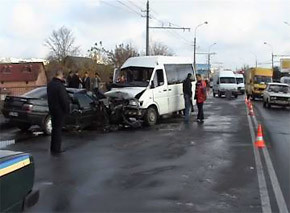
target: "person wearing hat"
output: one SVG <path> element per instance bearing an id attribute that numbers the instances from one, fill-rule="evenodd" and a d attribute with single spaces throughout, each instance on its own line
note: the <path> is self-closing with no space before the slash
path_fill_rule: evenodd
<path id="1" fill-rule="evenodd" d="M 192 74 L 190 73 L 189 72 L 186 78 L 183 82 L 183 90 L 185 105 L 184 116 L 185 114 L 185 122 L 189 122 L 189 117 L 191 108 L 192 96 L 192 85 L 191 80 Z"/>

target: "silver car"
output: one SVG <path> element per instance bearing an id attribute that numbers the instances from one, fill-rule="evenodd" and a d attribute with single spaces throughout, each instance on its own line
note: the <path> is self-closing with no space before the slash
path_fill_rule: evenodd
<path id="1" fill-rule="evenodd" d="M 281 83 L 269 83 L 266 88 L 263 94 L 263 106 L 269 108 L 271 108 L 272 105 L 276 105 L 285 107 L 290 106 L 290 89 L 289 85 Z"/>

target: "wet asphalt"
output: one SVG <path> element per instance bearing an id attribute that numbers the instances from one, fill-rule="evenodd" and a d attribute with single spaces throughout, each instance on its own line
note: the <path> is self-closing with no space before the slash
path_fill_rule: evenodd
<path id="1" fill-rule="evenodd" d="M 205 121 L 202 125 L 195 121 L 196 111 L 193 115 L 189 124 L 183 124 L 183 118 L 162 118 L 159 124 L 151 128 L 125 129 L 108 133 L 101 133 L 97 131 L 64 132 L 63 145 L 67 151 L 58 156 L 51 156 L 49 152 L 49 145 L 50 137 L 42 136 L 27 138 L 7 147 L 7 149 L 28 152 L 34 156 L 36 167 L 35 187 L 40 190 L 40 199 L 38 203 L 26 212 L 53 212 L 57 211 L 68 212 L 175 212 L 261 212 L 260 197 L 252 145 L 243 97 L 231 100 L 210 97 L 205 106 Z"/>
<path id="2" fill-rule="evenodd" d="M 279 181 L 288 209 L 290 209 L 290 154 L 289 156 L 290 148 L 290 108 L 283 109 L 283 108 L 274 106 L 270 109 L 264 108 L 261 100 L 254 102 L 255 109 L 258 119 L 263 125 L 265 134 L 264 135 L 267 146 Z"/>

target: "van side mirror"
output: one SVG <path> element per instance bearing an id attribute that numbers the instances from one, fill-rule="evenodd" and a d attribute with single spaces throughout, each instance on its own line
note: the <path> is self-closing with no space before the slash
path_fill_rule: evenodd
<path id="1" fill-rule="evenodd" d="M 219 81 L 217 81 L 217 84 L 219 84 Z"/>
<path id="2" fill-rule="evenodd" d="M 155 88 L 154 82 L 152 80 L 150 86 L 151 89 Z"/>

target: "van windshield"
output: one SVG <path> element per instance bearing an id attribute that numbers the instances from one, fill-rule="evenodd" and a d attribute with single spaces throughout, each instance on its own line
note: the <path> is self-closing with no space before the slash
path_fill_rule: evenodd
<path id="1" fill-rule="evenodd" d="M 153 68 L 137 67 L 126 67 L 128 68 L 121 69 L 117 76 L 116 77 L 116 84 L 119 86 L 125 86 L 140 87 L 144 87 L 148 86 L 153 70 Z"/>
<path id="2" fill-rule="evenodd" d="M 221 77 L 220 79 L 220 83 L 227 84 L 236 84 L 236 79 L 233 77 Z"/>
<path id="3" fill-rule="evenodd" d="M 237 84 L 239 84 L 244 83 L 244 79 L 242 78 L 236 78 Z"/>
<path id="4" fill-rule="evenodd" d="M 255 76 L 254 81 L 255 84 L 265 83 L 269 83 L 272 82 L 272 78 L 268 76 Z"/>

